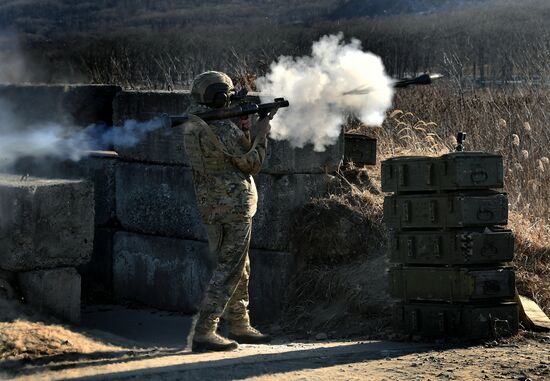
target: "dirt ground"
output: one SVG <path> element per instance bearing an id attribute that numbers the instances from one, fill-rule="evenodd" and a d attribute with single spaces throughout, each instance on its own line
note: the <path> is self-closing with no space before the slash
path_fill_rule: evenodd
<path id="1" fill-rule="evenodd" d="M 335 339 L 301 341 L 286 337 L 280 332 L 272 345 L 243 345 L 235 352 L 194 354 L 185 349 L 187 333 L 191 317 L 147 309 L 135 309 L 118 306 L 88 306 L 83 311 L 83 322 L 80 328 L 31 322 L 26 326 L 20 321 L 6 322 L 0 335 L 18 337 L 14 329 L 24 327 L 28 332 L 21 332 L 21 338 L 38 337 L 28 329 L 36 329 L 36 333 L 49 332 L 48 342 L 65 340 L 68 349 L 60 351 L 49 348 L 42 353 L 22 352 L 25 343 L 18 343 L 19 354 L 0 359 L 0 379 L 31 380 L 240 380 L 495 380 L 550 380 L 550 334 L 533 334 L 524 332 L 517 337 L 503 341 L 472 344 L 458 343 L 407 341 L 357 340 L 348 341 Z"/>
<path id="2" fill-rule="evenodd" d="M 539 336 L 529 338 L 521 337 L 506 343 L 497 343 L 473 346 L 420 343 L 405 343 L 377 341 L 286 343 L 259 346 L 243 345 L 237 351 L 225 353 L 192 354 L 188 352 L 164 349 L 142 350 L 82 355 L 74 357 L 67 355 L 54 361 L 48 359 L 25 363 L 3 375 L 6 379 L 23 380 L 229 380 L 237 379 L 258 380 L 495 380 L 550 380 L 550 337 Z M 4 364 L 3 369 L 7 365 L 11 367 L 16 364 Z"/>

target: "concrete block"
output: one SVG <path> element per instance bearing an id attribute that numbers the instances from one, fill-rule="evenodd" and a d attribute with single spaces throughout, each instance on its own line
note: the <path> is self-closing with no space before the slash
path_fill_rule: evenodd
<path id="1" fill-rule="evenodd" d="M 74 268 L 60 268 L 58 269 L 34 271 L 21 273 L 18 276 L 19 286 L 26 303 L 36 308 L 42 312 L 49 313 L 59 318 L 75 323 L 80 322 L 80 297 L 81 293 L 80 276 Z"/>
<path id="2" fill-rule="evenodd" d="M 116 195 L 117 215 L 121 224 L 125 230 L 143 233 L 177 237 L 207 241 L 206 233 L 201 221 L 196 201 L 191 172 L 189 168 L 176 166 L 149 165 L 137 163 L 126 163 L 120 162 L 116 171 L 116 178 L 117 188 Z"/>
<path id="3" fill-rule="evenodd" d="M 53 157 L 33 158 L 22 158 L 15 163 L 12 173 L 19 174 L 28 174 L 35 177 L 73 179 L 82 179 L 90 181 L 94 187 L 95 215 L 95 226 L 102 226 L 109 225 L 116 217 L 115 192 L 115 168 L 117 161 L 117 154 L 113 151 L 94 151 L 79 161 L 75 161 Z"/>
<path id="4" fill-rule="evenodd" d="M 187 313 L 194 313 L 198 309 L 211 274 L 212 264 L 208 249 L 208 244 L 202 242 L 118 232 L 115 236 L 114 249 L 114 292 L 116 300 L 134 300 L 156 308 L 181 311 Z"/>
<path id="5" fill-rule="evenodd" d="M 108 300 L 112 298 L 113 292 L 113 253 L 115 229 L 109 228 L 96 228 L 93 244 L 93 252 L 91 256 L 91 260 L 87 263 L 79 267 L 78 270 L 82 278 L 82 294 L 94 301 L 102 299 Z"/>
<path id="6" fill-rule="evenodd" d="M 307 145 L 302 148 L 293 148 L 288 141 L 269 140 L 267 154 L 262 169 L 262 173 L 277 174 L 308 173 L 328 173 L 336 171 L 343 159 L 344 153 L 344 147 L 343 134 L 341 134 L 336 144 L 330 146 L 323 152 L 315 152 L 312 145 Z"/>
<path id="7" fill-rule="evenodd" d="M 15 288 L 17 281 L 17 277 L 16 273 L 7 271 L 0 269 L 0 299 L 15 299 L 17 295 Z"/>
<path id="8" fill-rule="evenodd" d="M 252 247 L 256 248 L 283 251 L 289 251 L 290 232 L 295 212 L 312 198 L 321 196 L 326 193 L 328 185 L 327 176 L 323 174 L 301 174 L 278 176 L 262 174 L 255 177 L 259 196 L 257 215 L 253 218 Z"/>
<path id="9" fill-rule="evenodd" d="M 117 188 L 117 215 L 122 226 L 127 230 L 142 233 L 159 235 L 206 241 L 207 237 L 197 208 L 191 173 L 188 168 L 173 166 L 149 165 L 134 163 L 119 163 L 116 176 Z M 293 213 L 312 198 L 323 195 L 327 189 L 326 174 L 302 174 L 278 176 L 261 174 L 255 177 L 259 195 L 258 211 L 253 221 L 252 247 L 271 250 L 288 251 Z"/>
<path id="10" fill-rule="evenodd" d="M 13 112 L 26 123 L 31 124 L 51 122 L 85 127 L 93 123 L 101 122 L 111 125 L 113 112 L 112 105 L 115 94 L 121 91 L 121 87 L 109 85 L 0 85 L 0 98 L 8 102 Z"/>
<path id="11" fill-rule="evenodd" d="M 76 266 L 88 261 L 92 252 L 94 212 L 93 188 L 90 183 L 78 180 L 52 180 L 33 178 L 23 179 L 19 176 L 3 174 L 0 177 L 0 268 L 15 271 L 26 271 L 41 268 L 52 268 L 62 266 Z"/>
<path id="12" fill-rule="evenodd" d="M 113 126 L 113 104 L 116 94 L 122 91 L 122 87 L 111 85 L 72 85 L 68 86 L 64 86 L 64 95 L 62 99 L 62 110 L 70 115 L 72 124 L 79 126 L 87 126 L 91 124 L 103 123 L 109 126 Z"/>
<path id="13" fill-rule="evenodd" d="M 197 241 L 160 237 L 118 231 L 115 235 L 114 254 L 114 291 L 116 300 L 134 300 L 151 307 L 193 313 L 197 311 L 209 281 L 215 261 L 210 255 L 207 243 Z M 251 313 L 254 321 L 266 321 L 275 317 L 282 309 L 285 303 L 288 288 L 294 267 L 293 257 L 290 253 L 261 250 L 250 250 L 251 266 L 250 292 L 251 298 Z"/>
<path id="14" fill-rule="evenodd" d="M 288 290 L 295 266 L 294 261 L 294 256 L 287 252 L 279 252 L 263 250 L 251 250 L 250 254 L 251 266 L 251 276 L 249 285 L 251 318 L 255 322 L 273 322 L 284 308 L 287 301 Z"/>
<path id="15" fill-rule="evenodd" d="M 185 112 L 190 104 L 190 92 L 142 91 L 123 91 L 116 96 L 114 102 L 114 124 L 121 127 L 126 120 L 132 120 L 145 121 L 161 114 L 177 115 Z M 114 147 L 121 158 L 126 160 L 170 164 L 180 164 L 187 165 L 183 142 L 183 131 L 180 127 L 151 131 L 136 145 L 129 147 L 118 145 Z"/>

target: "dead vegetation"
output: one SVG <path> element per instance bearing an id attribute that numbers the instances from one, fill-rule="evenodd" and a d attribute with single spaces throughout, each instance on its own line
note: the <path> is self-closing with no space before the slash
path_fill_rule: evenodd
<path id="1" fill-rule="evenodd" d="M 503 89 L 479 90 L 457 96 L 450 86 L 402 91 L 396 98 L 395 109 L 390 112 L 383 128 L 353 126 L 354 132 L 365 133 L 378 138 L 378 166 L 344 171 L 336 181 L 339 185 L 326 198 L 315 200 L 304 208 L 298 218 L 297 235 L 292 247 L 302 266 L 295 279 L 288 312 L 288 328 L 304 332 L 333 331 L 342 333 L 371 335 L 376 332 L 372 324 L 366 325 L 367 318 L 381 329 L 387 325 L 391 300 L 386 294 L 386 240 L 381 208 L 383 197 L 377 191 L 380 187 L 380 162 L 389 157 L 401 155 L 437 156 L 454 150 L 456 143 L 455 133 L 462 130 L 468 133 L 467 150 L 494 152 L 503 154 L 505 166 L 505 184 L 510 203 L 509 227 L 514 231 L 516 242 L 514 266 L 516 270 L 518 292 L 536 301 L 546 313 L 550 315 L 550 166 L 548 160 L 550 153 L 550 118 L 543 106 L 549 103 L 548 95 L 536 88 L 512 91 Z"/>
<path id="2" fill-rule="evenodd" d="M 0 360 L 28 360 L 43 357 L 73 354 L 84 354 L 100 352 L 113 352 L 122 351 L 121 347 L 104 343 L 77 332 L 73 329 L 62 325 L 50 317 L 42 316 L 15 301 L 10 301 L 0 298 Z"/>
<path id="3" fill-rule="evenodd" d="M 297 275 L 294 282 L 286 318 L 286 329 L 309 333 L 327 332 L 337 336 L 375 335 L 388 325 L 388 296 L 386 292 L 386 258 L 385 254 L 386 240 L 385 228 L 382 222 L 382 196 L 371 193 L 373 186 L 366 171 L 353 168 L 347 168 L 334 177 L 332 194 L 325 198 L 314 199 L 303 208 L 296 218 L 291 247 L 297 258 L 298 266 Z"/>

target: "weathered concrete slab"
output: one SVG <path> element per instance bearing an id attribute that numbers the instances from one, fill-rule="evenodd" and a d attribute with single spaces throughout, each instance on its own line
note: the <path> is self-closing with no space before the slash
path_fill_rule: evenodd
<path id="1" fill-rule="evenodd" d="M 159 237 L 118 231 L 115 235 L 114 256 L 114 289 L 116 299 L 137 301 L 152 307 L 193 313 L 197 311 L 209 281 L 215 260 L 209 252 L 207 243 L 196 241 Z M 251 250 L 250 254 L 252 275 L 250 281 L 251 313 L 255 321 L 264 321 L 274 318 L 281 310 L 285 302 L 289 283 L 294 267 L 293 256 L 289 253 L 260 250 Z"/>
<path id="2" fill-rule="evenodd" d="M 3 174 L 0 177 L 0 268 L 7 270 L 24 271 L 40 268 L 50 268 L 62 266 L 76 266 L 88 261 L 92 252 L 94 212 L 93 189 L 90 183 L 77 180 L 50 180 L 34 178 L 23 179 L 19 176 Z"/>
<path id="3" fill-rule="evenodd" d="M 78 270 L 82 278 L 82 294 L 89 299 L 95 302 L 100 301 L 111 300 L 113 295 L 113 258 L 114 236 L 116 230 L 112 228 L 96 228 L 93 244 L 93 252 L 91 256 L 91 260 L 87 263 L 79 267 Z"/>
<path id="4" fill-rule="evenodd" d="M 283 251 L 288 251 L 290 236 L 294 213 L 302 206 L 314 197 L 318 197 L 326 193 L 328 185 L 327 176 L 322 174 L 302 174 L 279 176 L 261 174 L 255 178 L 259 196 L 257 213 L 253 220 L 252 247 L 256 248 Z"/>
<path id="5" fill-rule="evenodd" d="M 18 274 L 19 287 L 26 303 L 30 304 L 40 311 L 51 314 L 57 317 L 74 323 L 78 323 L 80 319 L 80 297 L 81 293 L 80 276 L 74 268 L 61 268 L 57 269 L 33 271 Z"/>
<path id="6" fill-rule="evenodd" d="M 121 224 L 126 230 L 143 233 L 177 237 L 207 241 L 206 233 L 202 224 L 196 202 L 191 172 L 189 168 L 176 166 L 149 165 L 137 163 L 126 163 L 120 162 L 117 167 L 116 174 L 117 189 L 116 194 L 117 215 Z"/>
<path id="7" fill-rule="evenodd" d="M 202 242 L 118 232 L 115 236 L 114 249 L 114 292 L 116 300 L 134 300 L 156 308 L 180 311 L 193 314 L 197 310 L 210 277 L 212 263 L 209 255 L 208 244 Z"/>
<path id="8" fill-rule="evenodd" d="M 312 145 L 307 145 L 302 148 L 293 148 L 288 141 L 269 140 L 267 154 L 262 169 L 262 173 L 279 174 L 306 173 L 327 173 L 334 172 L 342 162 L 344 154 L 344 143 L 342 134 L 334 145 L 330 146 L 323 152 L 315 152 Z"/>
<path id="9" fill-rule="evenodd" d="M 7 300 L 16 298 L 17 293 L 14 288 L 17 282 L 17 278 L 16 273 L 7 271 L 0 269 L 0 300 L 3 299 Z"/>
<path id="10" fill-rule="evenodd" d="M 113 125 L 113 104 L 116 94 L 122 91 L 122 87 L 110 85 L 72 85 L 70 86 L 64 86 L 64 95 L 62 99 L 62 110 L 68 113 L 72 119 L 72 123 L 79 126 L 88 126 L 88 125 L 102 122 L 109 126 Z"/>
<path id="11" fill-rule="evenodd" d="M 148 165 L 136 163 L 120 163 L 117 167 L 117 194 L 116 198 L 117 208 L 117 215 L 122 225 L 126 230 L 143 233 L 206 241 L 206 234 L 197 208 L 191 173 L 188 168 L 176 166 Z M 326 174 L 302 174 L 279 176 L 261 174 L 255 177 L 259 195 L 258 211 L 253 223 L 252 247 L 257 248 L 284 251 L 288 250 L 293 213 L 312 198 L 322 195 L 327 189 Z"/>
<path id="12" fill-rule="evenodd" d="M 189 92 L 146 91 L 123 91 L 116 96 L 114 102 L 114 124 L 121 127 L 126 120 L 146 121 L 162 114 L 176 115 L 184 113 L 189 106 L 191 100 Z M 131 147 L 116 145 L 115 149 L 124 160 L 172 164 L 187 164 L 183 142 L 183 131 L 180 127 L 170 129 L 161 129 L 149 132 L 139 143 Z"/>
<path id="13" fill-rule="evenodd" d="M 23 175 L 28 174 L 34 177 L 70 179 L 82 179 L 90 181 L 94 187 L 95 215 L 95 226 L 102 226 L 109 225 L 116 217 L 115 192 L 115 168 L 117 161 L 117 154 L 113 151 L 95 151 L 78 161 L 53 157 L 33 158 L 24 158 L 17 161 L 14 166 L 12 173 Z"/>
<path id="14" fill-rule="evenodd" d="M 293 275 L 295 266 L 294 257 L 291 253 L 285 252 L 279 252 L 255 249 L 250 251 L 251 269 L 251 275 L 249 288 L 251 317 L 254 322 L 273 322 L 279 315 L 287 302 L 287 298 L 290 282 Z"/>
<path id="15" fill-rule="evenodd" d="M 0 99 L 8 102 L 15 114 L 25 122 L 31 124 L 53 122 L 84 127 L 94 123 L 102 122 L 108 125 L 112 124 L 113 111 L 112 106 L 115 95 L 122 90 L 119 86 L 105 85 L 0 85 Z"/>

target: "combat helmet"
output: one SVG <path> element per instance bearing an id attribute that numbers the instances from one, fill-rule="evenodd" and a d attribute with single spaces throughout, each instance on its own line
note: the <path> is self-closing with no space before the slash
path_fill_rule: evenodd
<path id="1" fill-rule="evenodd" d="M 224 73 L 216 71 L 208 71 L 199 75 L 194 79 L 191 90 L 192 97 L 197 103 L 209 106 L 215 108 L 223 107 L 227 105 L 234 90 L 234 86 L 230 77 Z"/>

